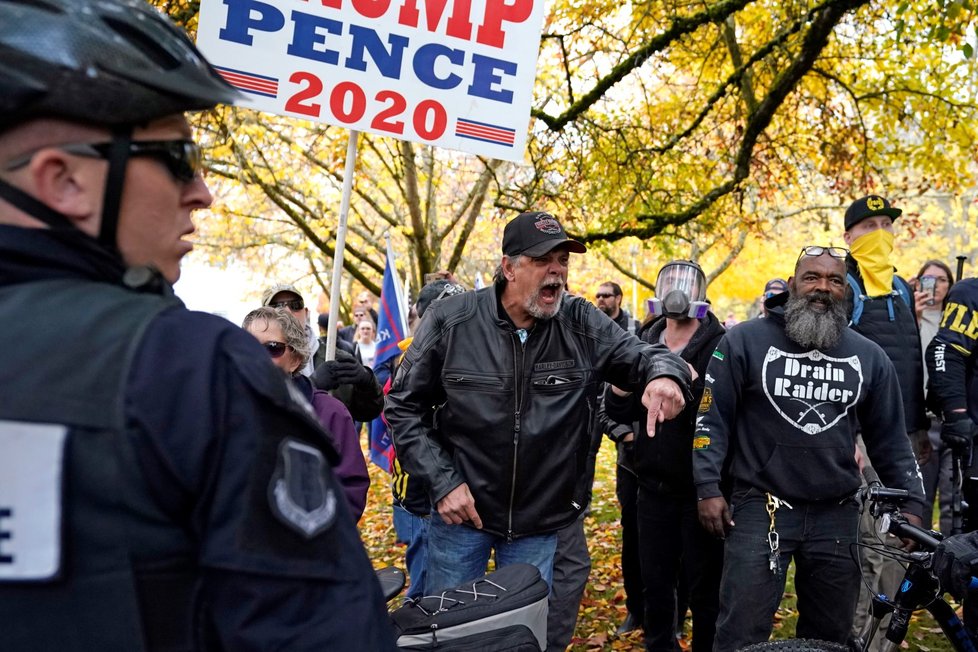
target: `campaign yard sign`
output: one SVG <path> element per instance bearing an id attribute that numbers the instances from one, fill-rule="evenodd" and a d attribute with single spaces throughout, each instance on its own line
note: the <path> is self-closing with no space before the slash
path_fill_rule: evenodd
<path id="1" fill-rule="evenodd" d="M 306 119 L 507 160 L 521 161 L 525 145 L 543 14 L 543 0 L 201 0 L 197 44 L 222 75 L 248 97 L 241 104 L 267 112 Z"/>

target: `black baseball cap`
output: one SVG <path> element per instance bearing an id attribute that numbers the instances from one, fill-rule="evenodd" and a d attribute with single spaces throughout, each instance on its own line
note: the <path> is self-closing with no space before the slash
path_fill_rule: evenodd
<path id="1" fill-rule="evenodd" d="M 902 214 L 902 209 L 893 208 L 888 200 L 878 195 L 868 195 L 853 202 L 846 211 L 844 219 L 845 232 L 849 230 L 854 226 L 865 219 L 875 216 L 887 216 L 894 220 Z"/>
<path id="2" fill-rule="evenodd" d="M 586 253 L 587 249 L 583 244 L 575 240 L 568 238 L 560 222 L 551 213 L 535 211 L 522 213 L 505 225 L 502 249 L 505 256 L 525 255 L 532 257 L 543 256 L 558 246 L 567 245 L 568 251 L 575 253 Z"/>
<path id="3" fill-rule="evenodd" d="M 763 294 L 766 296 L 770 296 L 774 294 L 782 293 L 788 289 L 787 282 L 780 278 L 774 278 L 765 283 Z"/>

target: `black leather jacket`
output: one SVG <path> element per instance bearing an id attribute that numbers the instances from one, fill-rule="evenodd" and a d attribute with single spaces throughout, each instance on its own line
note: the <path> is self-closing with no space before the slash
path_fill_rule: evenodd
<path id="1" fill-rule="evenodd" d="M 434 504 L 463 482 L 468 484 L 485 531 L 510 538 L 552 532 L 572 522 L 586 505 L 588 488 L 582 484 L 603 381 L 640 393 L 653 378 L 668 377 L 678 382 L 688 400 L 690 377 L 686 363 L 663 347 L 648 345 L 622 331 L 608 317 L 582 298 L 567 298 L 554 319 L 536 321 L 524 344 L 510 320 L 500 316 L 497 294 L 501 285 L 442 299 L 429 308 L 395 376 L 385 410 L 399 459 L 408 472 L 426 481 Z"/>

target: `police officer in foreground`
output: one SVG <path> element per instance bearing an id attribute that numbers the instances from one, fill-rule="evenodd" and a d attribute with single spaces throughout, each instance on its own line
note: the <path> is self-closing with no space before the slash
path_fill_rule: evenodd
<path id="1" fill-rule="evenodd" d="M 187 311 L 171 292 L 182 258 L 190 249 L 191 213 L 213 201 L 200 173 L 200 152 L 183 113 L 234 101 L 235 95 L 182 33 L 140 0 L 0 0 L 0 315 L 8 345 L 0 348 L 0 646 L 5 652 L 27 650 L 394 650 L 380 589 L 330 467 L 337 452 L 254 338 L 221 318 Z"/>

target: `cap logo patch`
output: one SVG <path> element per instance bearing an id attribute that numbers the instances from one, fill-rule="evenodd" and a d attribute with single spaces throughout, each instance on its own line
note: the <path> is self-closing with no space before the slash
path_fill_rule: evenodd
<path id="1" fill-rule="evenodd" d="M 883 209 L 885 206 L 885 201 L 880 197 L 875 196 L 871 196 L 866 199 L 866 204 L 869 209 L 874 211 Z"/>
<path id="2" fill-rule="evenodd" d="M 536 229 L 546 234 L 553 235 L 561 234 L 562 230 L 560 223 L 551 215 L 547 214 L 542 214 L 534 224 Z"/>

